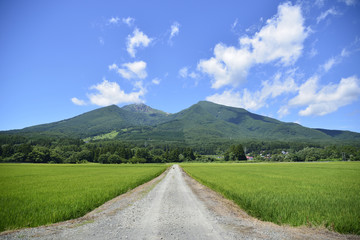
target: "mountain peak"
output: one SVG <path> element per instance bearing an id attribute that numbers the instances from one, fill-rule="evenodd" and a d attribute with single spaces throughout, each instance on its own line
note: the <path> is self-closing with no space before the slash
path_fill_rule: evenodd
<path id="1" fill-rule="evenodd" d="M 141 103 L 137 103 L 133 104 L 127 105 L 121 108 L 123 109 L 132 112 L 140 113 L 153 114 L 157 114 L 166 115 L 168 114 L 164 112 L 156 109 L 150 108 L 152 107 L 145 105 L 147 104 Z"/>

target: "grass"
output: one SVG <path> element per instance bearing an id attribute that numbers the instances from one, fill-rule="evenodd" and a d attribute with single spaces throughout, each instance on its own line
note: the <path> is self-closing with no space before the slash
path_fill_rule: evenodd
<path id="1" fill-rule="evenodd" d="M 15 229 L 25 227 L 32 227 L 66 220 L 76 218 L 82 216 L 107 201 L 154 178 L 159 175 L 165 170 L 167 166 L 159 164 L 135 165 L 107 165 L 93 164 L 77 165 L 27 164 L 0 164 L 0 231 Z"/>
<path id="2" fill-rule="evenodd" d="M 99 135 L 92 137 L 85 138 L 84 141 L 99 140 L 109 139 L 113 139 L 120 133 L 118 132 L 114 130 L 115 131 L 112 131 L 108 133 Z"/>
<path id="3" fill-rule="evenodd" d="M 323 226 L 335 231 L 342 233 L 360 234 L 360 162 L 330 162 L 328 163 L 279 163 L 243 164 L 181 164 L 185 171 L 202 183 L 232 200 L 251 215 L 265 221 L 269 221 L 279 224 L 288 224 L 294 226 L 306 225 L 311 226 Z"/>

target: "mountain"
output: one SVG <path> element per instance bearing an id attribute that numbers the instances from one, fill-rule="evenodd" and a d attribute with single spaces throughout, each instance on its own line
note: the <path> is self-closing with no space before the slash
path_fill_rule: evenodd
<path id="1" fill-rule="evenodd" d="M 10 131 L 6 133 L 28 134 L 37 133 L 48 135 L 77 137 L 86 138 L 109 133 L 114 131 L 118 134 L 115 137 L 123 140 L 140 141 L 150 140 L 157 141 L 172 141 L 193 144 L 197 144 L 208 141 L 217 142 L 235 140 L 260 140 L 295 141 L 318 142 L 341 142 L 360 143 L 360 134 L 348 131 L 317 129 L 307 128 L 295 123 L 287 123 L 271 118 L 251 113 L 244 109 L 225 106 L 206 101 L 202 101 L 184 110 L 174 114 L 168 114 L 162 111 L 154 109 L 144 104 L 133 104 L 125 106 L 121 108 L 115 105 L 97 109 L 66 120 L 25 128 L 21 130 Z"/>
<path id="2" fill-rule="evenodd" d="M 206 101 L 202 101 L 187 109 L 172 115 L 167 122 L 156 125 L 149 131 L 135 133 L 123 137 L 129 139 L 148 139 L 159 140 L 164 139 L 176 141 L 181 141 L 189 143 L 197 143 L 203 141 L 211 141 L 216 140 L 220 141 L 229 140 L 266 140 L 295 141 L 330 142 L 343 140 L 360 142 L 360 134 L 348 131 L 315 129 L 307 128 L 295 123 L 287 123 L 271 118 L 251 113 L 244 109 L 225 106 Z"/>
<path id="3" fill-rule="evenodd" d="M 127 105 L 121 108 L 123 109 L 131 112 L 140 113 L 145 113 L 152 116 L 165 116 L 170 114 L 164 112 L 160 110 L 154 109 L 146 105 L 141 103 L 142 104 L 133 104 Z"/>
<path id="4" fill-rule="evenodd" d="M 40 133 L 44 135 L 61 136 L 79 137 L 83 138 L 108 133 L 115 130 L 124 129 L 131 127 L 142 126 L 150 126 L 165 121 L 167 114 L 162 114 L 158 111 L 154 110 L 154 113 L 147 113 L 139 111 L 129 111 L 112 104 L 111 106 L 105 107 L 88 112 L 72 118 L 52 123 L 39 125 L 25 128 L 21 130 L 15 130 L 10 132 L 23 134 L 36 133 Z"/>

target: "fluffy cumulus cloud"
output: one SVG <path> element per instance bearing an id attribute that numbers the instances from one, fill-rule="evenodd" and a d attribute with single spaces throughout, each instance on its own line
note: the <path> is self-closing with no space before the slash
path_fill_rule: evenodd
<path id="1" fill-rule="evenodd" d="M 284 94 L 297 92 L 298 88 L 294 80 L 290 75 L 281 80 L 282 76 L 279 72 L 271 81 L 263 81 L 261 89 L 257 91 L 252 92 L 245 88 L 242 92 L 238 91 L 230 90 L 225 90 L 222 94 L 217 93 L 213 95 L 206 98 L 209 101 L 224 105 L 243 108 L 251 110 L 256 110 L 266 105 L 267 99 L 272 99 Z"/>
<path id="2" fill-rule="evenodd" d="M 88 97 L 91 103 L 100 106 L 107 106 L 112 104 L 129 103 L 141 103 L 145 101 L 141 98 L 146 94 L 146 89 L 144 89 L 141 82 L 138 82 L 134 85 L 137 87 L 137 91 L 134 91 L 129 93 L 125 93 L 120 87 L 118 83 L 114 82 L 110 82 L 104 78 L 103 82 L 93 86 L 89 89 L 97 90 L 97 93 L 88 94 Z"/>
<path id="3" fill-rule="evenodd" d="M 288 3 L 278 6 L 278 14 L 271 19 L 267 20 L 266 25 L 252 38 L 245 37 L 240 39 L 240 43 L 248 49 L 252 48 L 252 56 L 254 59 L 255 63 L 266 63 L 277 60 L 286 65 L 289 65 L 295 62 L 302 53 L 303 43 L 308 34 L 304 26 L 304 19 L 302 15 L 300 6 L 293 6 Z"/>
<path id="4" fill-rule="evenodd" d="M 82 106 L 87 104 L 86 103 L 84 100 L 79 99 L 75 97 L 74 97 L 70 100 L 76 105 Z"/>
<path id="5" fill-rule="evenodd" d="M 127 51 L 131 57 L 135 57 L 136 53 L 136 48 L 143 47 L 147 47 L 150 43 L 153 40 L 137 28 L 135 28 L 134 32 L 133 30 L 133 35 L 128 35 L 127 40 Z"/>
<path id="6" fill-rule="evenodd" d="M 239 40 L 240 47 L 228 46 L 222 43 L 217 44 L 214 49 L 214 57 L 206 60 L 201 60 L 198 64 L 198 70 L 209 75 L 212 79 L 212 88 L 217 89 L 226 86 L 231 86 L 236 87 L 245 81 L 248 74 L 249 69 L 256 64 L 264 64 L 276 61 L 284 65 L 291 65 L 299 58 L 302 53 L 303 47 L 303 43 L 309 33 L 304 26 L 304 19 L 302 15 L 300 6 L 296 5 L 294 6 L 289 3 L 279 5 L 277 15 L 272 18 L 267 20 L 265 25 L 251 37 L 241 37 Z"/>
<path id="7" fill-rule="evenodd" d="M 333 84 L 331 83 L 322 87 L 319 86 L 319 76 L 313 76 L 300 86 L 297 96 L 296 96 L 290 100 L 288 106 L 285 106 L 284 109 L 296 106 L 306 106 L 306 108 L 299 111 L 299 115 L 303 116 L 316 115 L 320 116 L 325 115 L 331 113 L 335 111 L 339 108 L 346 105 L 350 104 L 355 101 L 360 97 L 360 81 L 356 76 L 352 76 L 347 78 L 342 78 L 338 84 Z"/>
<path id="8" fill-rule="evenodd" d="M 131 62 L 123 64 L 119 67 L 115 64 L 113 64 L 109 66 L 109 70 L 113 70 L 115 71 L 121 76 L 126 79 L 143 79 L 147 77 L 146 66 L 147 66 L 146 62 L 142 61 L 134 61 L 136 62 Z"/>
<path id="9" fill-rule="evenodd" d="M 251 54 L 247 49 L 238 49 L 234 47 L 228 47 L 221 43 L 215 46 L 214 51 L 215 56 L 207 60 L 200 60 L 197 66 L 198 70 L 211 76 L 212 80 L 212 88 L 217 89 L 227 85 L 237 86 L 246 79 L 248 71 L 251 65 L 252 65 Z"/>
<path id="10" fill-rule="evenodd" d="M 213 95 L 207 97 L 206 100 L 209 101 L 223 105 L 242 108 L 254 110 L 258 109 L 258 103 L 256 99 L 254 101 L 254 98 L 252 94 L 246 89 L 245 88 L 241 94 L 239 91 L 230 90 L 226 90 L 222 93 L 221 94 L 217 93 Z"/>

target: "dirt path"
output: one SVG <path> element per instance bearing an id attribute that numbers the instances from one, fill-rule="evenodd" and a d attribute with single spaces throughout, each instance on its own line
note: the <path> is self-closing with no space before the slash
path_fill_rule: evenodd
<path id="1" fill-rule="evenodd" d="M 110 201 L 83 217 L 78 219 L 42 227 L 25 229 L 7 233 L 0 234 L 0 239 L 12 239 L 16 238 L 27 239 L 31 238 L 44 239 L 174 239 L 360 239 L 358 236 L 342 235 L 322 229 L 293 228 L 260 221 L 250 217 L 230 201 L 223 198 L 218 194 L 200 184 L 186 175 L 178 165 L 175 165 L 164 174 L 156 179 Z"/>

